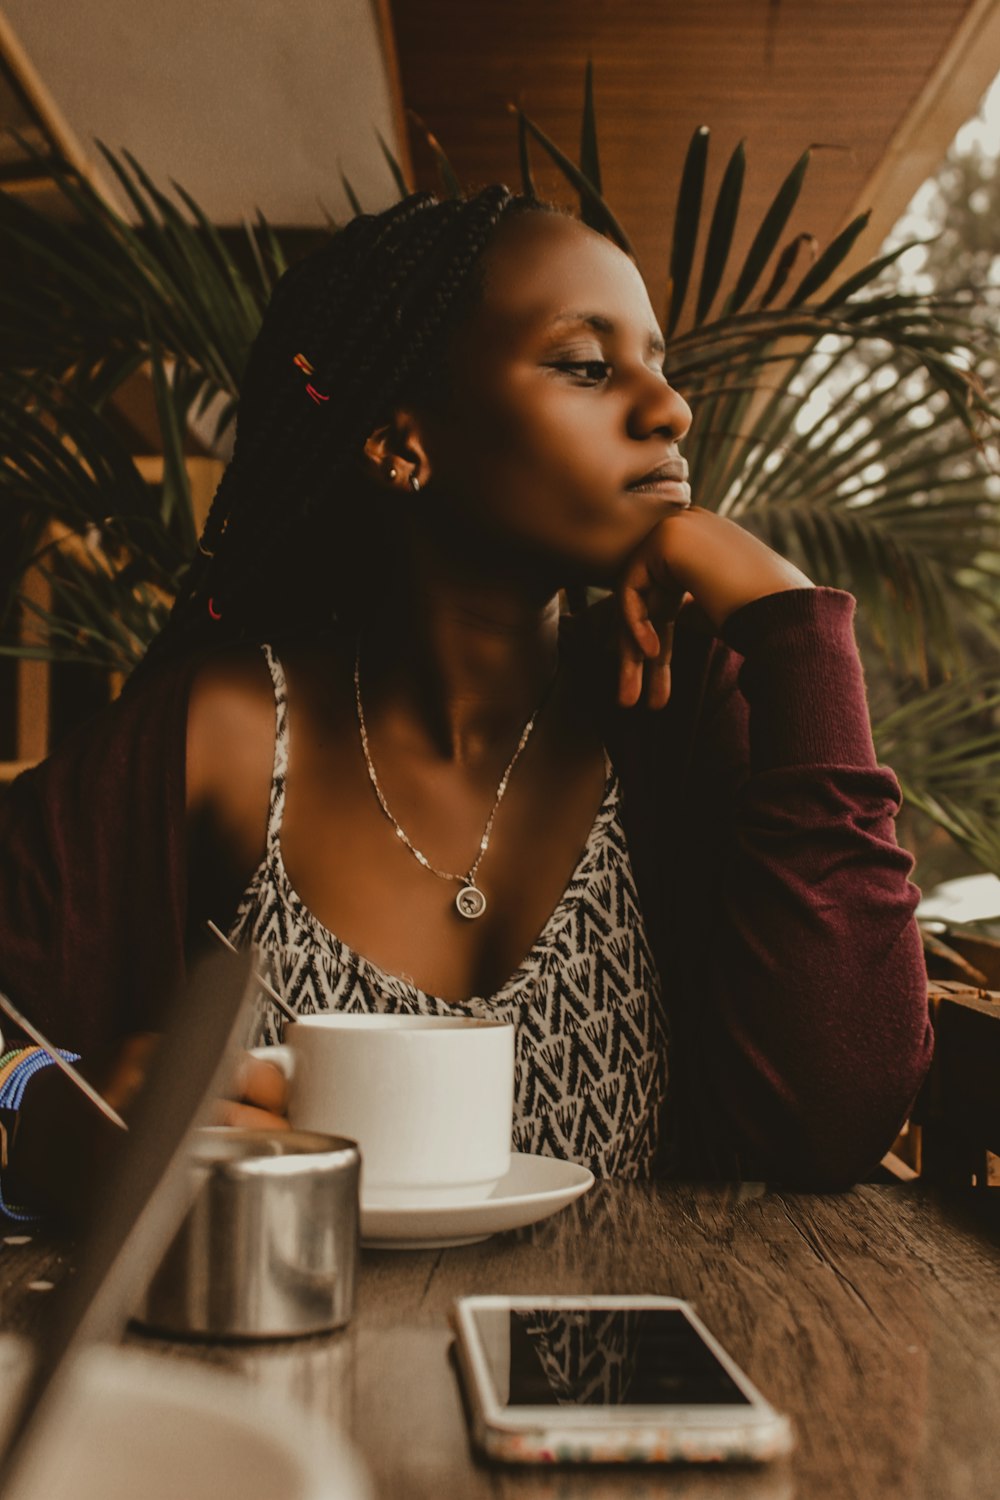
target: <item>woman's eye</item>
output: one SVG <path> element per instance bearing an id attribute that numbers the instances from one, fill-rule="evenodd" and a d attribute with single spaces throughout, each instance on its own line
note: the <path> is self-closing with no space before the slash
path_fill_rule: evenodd
<path id="1" fill-rule="evenodd" d="M 608 362 L 600 360 L 588 360 L 586 361 L 565 361 L 555 362 L 552 367 L 557 369 L 582 372 L 582 378 L 589 383 L 596 384 L 601 382 L 608 377 L 611 371 L 611 366 Z"/>

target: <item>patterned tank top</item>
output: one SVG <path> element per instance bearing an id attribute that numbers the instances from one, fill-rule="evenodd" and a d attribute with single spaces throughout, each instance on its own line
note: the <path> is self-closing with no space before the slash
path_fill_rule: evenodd
<path id="1" fill-rule="evenodd" d="M 583 1163 L 600 1176 L 649 1177 L 656 1153 L 666 1080 L 666 1040 L 659 978 L 645 930 L 620 816 L 620 788 L 610 764 L 604 799 L 565 892 L 523 962 L 495 994 L 455 1004 L 420 990 L 408 978 L 387 973 L 328 931 L 297 895 L 284 868 L 280 839 L 289 753 L 286 679 L 280 662 L 268 645 L 263 647 L 276 699 L 276 738 L 265 853 L 239 905 L 229 936 L 238 944 L 253 943 L 267 957 L 273 984 L 300 1015 L 328 1011 L 431 1015 L 464 1015 L 505 1020 L 515 1027 L 515 1098 L 512 1145 L 518 1151 L 544 1154 Z M 281 1021 L 275 1007 L 262 1007 L 259 1041 L 276 1042 Z"/>

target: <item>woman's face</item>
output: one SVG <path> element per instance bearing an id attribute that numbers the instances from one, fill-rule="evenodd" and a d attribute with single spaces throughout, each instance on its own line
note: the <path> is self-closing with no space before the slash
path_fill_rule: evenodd
<path id="1" fill-rule="evenodd" d="M 689 501 L 685 466 L 676 446 L 690 427 L 691 410 L 664 378 L 662 337 L 643 281 L 630 259 L 608 241 L 576 221 L 534 212 L 504 222 L 484 259 L 485 293 L 452 342 L 450 393 L 440 410 L 421 419 L 430 469 L 428 498 L 437 519 L 533 565 L 555 582 L 611 583 L 627 555 L 667 512 Z M 649 472 L 667 466 L 655 488 L 634 488 Z"/>

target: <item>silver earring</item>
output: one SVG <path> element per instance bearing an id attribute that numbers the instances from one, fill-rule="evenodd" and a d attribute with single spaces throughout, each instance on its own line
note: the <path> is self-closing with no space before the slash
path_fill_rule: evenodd
<path id="1" fill-rule="evenodd" d="M 410 487 L 413 492 L 419 492 L 421 488 L 420 481 L 416 473 L 412 473 L 409 479 L 409 483 Z"/>
<path id="2" fill-rule="evenodd" d="M 394 482 L 398 476 L 398 471 L 394 466 L 390 466 L 388 470 L 388 478 L 390 482 Z"/>

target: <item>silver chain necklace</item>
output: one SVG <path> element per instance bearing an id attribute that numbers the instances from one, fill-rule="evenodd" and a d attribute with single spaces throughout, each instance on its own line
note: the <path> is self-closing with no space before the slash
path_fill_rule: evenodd
<path id="1" fill-rule="evenodd" d="M 458 882 L 461 887 L 455 898 L 455 908 L 462 917 L 470 920 L 480 917 L 486 909 L 486 896 L 476 883 L 477 872 L 489 846 L 494 821 L 512 772 L 527 744 L 539 714 L 546 700 L 554 678 L 550 680 L 537 707 L 523 728 L 516 748 L 500 780 L 480 842 L 476 859 L 466 874 L 456 874 L 437 869 L 412 842 L 391 811 L 378 781 L 369 746 L 360 688 L 360 639 L 356 651 L 354 670 L 355 702 L 361 742 L 369 778 L 381 809 L 401 841 L 427 870 L 441 879 Z"/>

